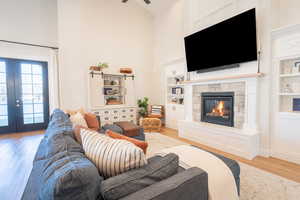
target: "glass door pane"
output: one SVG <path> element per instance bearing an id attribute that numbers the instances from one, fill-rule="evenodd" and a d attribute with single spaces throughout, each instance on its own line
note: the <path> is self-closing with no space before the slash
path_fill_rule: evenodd
<path id="1" fill-rule="evenodd" d="M 6 63 L 1 61 L 0 62 L 0 127 L 6 127 L 9 125 L 8 122 L 8 113 L 7 88 L 7 83 L 6 76 L 7 78 L 6 69 Z"/>
<path id="2" fill-rule="evenodd" d="M 43 72 L 42 67 L 41 65 L 33 64 L 26 64 L 22 63 L 21 66 L 21 78 L 22 92 L 23 112 L 23 116 L 24 124 L 35 124 L 44 123 L 44 110 L 43 87 Z"/>

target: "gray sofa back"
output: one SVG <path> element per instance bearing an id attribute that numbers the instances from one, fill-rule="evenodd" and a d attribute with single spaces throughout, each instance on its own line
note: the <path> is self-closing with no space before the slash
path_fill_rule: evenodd
<path id="1" fill-rule="evenodd" d="M 72 124 L 66 114 L 60 110 L 55 110 L 53 113 L 45 135 L 40 144 L 33 163 L 33 168 L 31 173 L 22 198 L 23 200 L 42 199 L 52 200 L 75 199 L 101 199 L 100 190 L 100 186 L 103 179 L 99 174 L 97 168 L 85 156 L 82 148 L 74 139 L 72 131 Z"/>

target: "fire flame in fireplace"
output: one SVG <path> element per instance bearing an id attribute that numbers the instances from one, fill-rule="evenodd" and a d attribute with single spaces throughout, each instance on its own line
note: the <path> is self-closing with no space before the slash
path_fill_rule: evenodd
<path id="1" fill-rule="evenodd" d="M 225 105 L 224 101 L 219 101 L 219 103 L 215 106 L 217 107 L 213 108 L 212 112 L 213 116 L 219 116 L 223 117 L 225 114 Z"/>

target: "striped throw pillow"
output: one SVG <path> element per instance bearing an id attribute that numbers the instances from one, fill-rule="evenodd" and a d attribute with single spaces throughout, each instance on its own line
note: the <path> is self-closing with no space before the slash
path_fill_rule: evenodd
<path id="1" fill-rule="evenodd" d="M 121 140 L 113 139 L 105 135 L 101 134 L 97 132 L 84 129 L 81 129 L 81 133 L 82 145 L 86 156 L 95 164 L 98 169 L 100 174 L 105 178 L 109 178 L 133 169 L 139 168 L 147 164 L 147 161 L 143 150 L 131 143 L 125 140 Z"/>

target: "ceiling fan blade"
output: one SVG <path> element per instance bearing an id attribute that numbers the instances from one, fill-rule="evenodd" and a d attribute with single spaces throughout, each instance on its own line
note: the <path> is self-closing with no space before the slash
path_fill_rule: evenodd
<path id="1" fill-rule="evenodd" d="M 147 4 L 151 4 L 151 1 L 149 0 L 145 0 L 143 1 Z M 129 1 L 127 0 L 122 0 L 122 3 L 127 3 Z"/>

